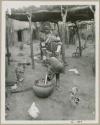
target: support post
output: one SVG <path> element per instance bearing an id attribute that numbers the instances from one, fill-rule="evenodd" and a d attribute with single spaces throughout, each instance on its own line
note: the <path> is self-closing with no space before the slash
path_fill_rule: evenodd
<path id="1" fill-rule="evenodd" d="M 81 42 L 79 33 L 79 29 L 76 22 L 75 21 L 76 30 L 79 42 L 79 51 L 81 57 L 82 55 Z"/>
<path id="2" fill-rule="evenodd" d="M 95 15 L 96 17 L 95 12 L 93 9 L 91 5 L 89 7 L 94 16 L 94 23 L 96 18 Z M 92 24 L 92 41 L 94 41 L 95 37 L 95 35 L 93 27 L 94 24 Z M 93 40 L 93 38 L 94 38 L 94 39 Z"/>
<path id="3" fill-rule="evenodd" d="M 9 24 L 8 20 L 8 16 L 6 14 L 6 22 L 7 20 L 6 25 L 6 47 L 7 53 L 8 65 L 10 65 L 10 58 L 9 45 L 9 25 L 8 27 Z M 8 24 L 7 24 L 7 23 L 8 23 Z"/>
<path id="4" fill-rule="evenodd" d="M 69 44 L 69 28 L 67 23 L 66 22 L 66 27 L 65 31 L 67 36 L 67 39 L 65 41 L 67 45 L 68 48 Z"/>
<path id="5" fill-rule="evenodd" d="M 31 21 L 32 15 L 30 13 L 28 14 L 27 15 L 29 21 L 29 25 L 30 35 L 30 53 L 32 64 L 32 69 L 36 68 L 35 67 L 34 58 L 33 50 L 33 46 L 32 35 L 32 22 Z"/>
<path id="6" fill-rule="evenodd" d="M 59 29 L 59 25 L 57 21 L 56 25 L 57 23 L 58 32 L 60 39 L 61 39 L 61 34 Z M 63 40 L 61 40 L 61 41 L 62 41 Z"/>
<path id="7" fill-rule="evenodd" d="M 62 59 L 65 66 L 67 64 L 65 54 L 65 44 L 66 38 L 65 40 L 66 33 L 65 35 L 66 27 L 66 19 L 67 13 L 67 8 L 64 13 L 63 10 L 63 9 L 61 5 L 61 10 L 62 22 L 63 22 L 62 27 L 62 38 L 61 36 L 62 40 Z"/>

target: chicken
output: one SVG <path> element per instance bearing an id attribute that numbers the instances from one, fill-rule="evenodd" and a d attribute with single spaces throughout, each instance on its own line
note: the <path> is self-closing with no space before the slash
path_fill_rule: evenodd
<path id="1" fill-rule="evenodd" d="M 70 101 L 73 106 L 76 106 L 78 103 L 79 105 L 80 99 L 78 96 L 78 88 L 77 87 L 73 87 L 71 91 L 70 92 Z"/>

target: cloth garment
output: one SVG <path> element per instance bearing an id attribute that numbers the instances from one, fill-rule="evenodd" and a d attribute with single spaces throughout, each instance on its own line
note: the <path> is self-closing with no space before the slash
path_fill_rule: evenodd
<path id="1" fill-rule="evenodd" d="M 42 55 L 48 57 L 48 56 L 51 57 L 57 57 L 58 56 L 57 53 L 57 48 L 59 45 L 62 46 L 62 44 L 58 35 L 56 38 L 56 36 L 52 34 L 48 34 L 44 40 L 44 41 L 41 42 L 41 47 Z M 60 52 L 60 54 L 61 54 L 61 53 Z"/>
<path id="2" fill-rule="evenodd" d="M 59 60 L 55 57 L 52 57 L 48 59 L 48 74 L 47 72 L 48 76 L 47 74 L 48 77 L 47 78 L 49 81 L 53 79 L 57 73 L 58 74 L 65 72 L 64 71 L 64 64 Z"/>

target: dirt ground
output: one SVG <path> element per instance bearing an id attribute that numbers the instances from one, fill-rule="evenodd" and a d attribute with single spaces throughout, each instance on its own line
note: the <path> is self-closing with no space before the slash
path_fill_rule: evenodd
<path id="1" fill-rule="evenodd" d="M 19 93 L 14 93 L 9 95 L 6 101 L 8 101 L 10 109 L 7 113 L 6 121 L 7 120 L 31 120 L 31 119 L 28 114 L 28 110 L 33 102 L 35 102 L 40 112 L 40 114 L 38 118 L 38 120 L 94 120 L 95 118 L 95 78 L 92 71 L 92 64 L 94 52 L 94 48 L 92 44 L 91 44 L 87 46 L 87 47 L 83 52 L 83 56 L 81 57 L 72 57 L 72 53 L 75 49 L 75 46 L 70 45 L 68 48 L 66 46 L 66 59 L 68 63 L 68 66 L 66 66 L 66 70 L 65 74 L 61 74 L 60 85 L 60 90 L 57 90 L 55 87 L 53 93 L 48 98 L 42 99 L 44 98 L 39 98 L 34 94 L 33 90 L 31 90 Z M 24 79 L 23 85 L 22 88 L 28 88 L 33 86 L 35 80 L 41 77 L 41 76 L 44 77 L 46 73 L 46 68 L 41 64 L 39 57 L 38 59 L 39 48 L 37 43 L 36 42 L 34 46 L 35 56 L 36 54 L 35 58 L 35 70 L 31 70 L 31 66 L 26 66 L 25 70 Z M 11 48 L 12 57 L 11 60 L 12 60 L 11 64 L 8 68 L 8 74 L 7 81 L 14 81 L 16 80 L 15 71 L 15 66 L 18 61 L 27 57 L 27 61 L 30 61 L 29 53 L 29 49 L 27 45 L 25 45 L 24 48 L 24 56 L 19 56 L 20 50 L 16 47 Z M 79 95 L 80 101 L 78 105 L 74 107 L 69 101 L 70 95 L 69 91 L 75 86 L 77 86 L 79 90 Z M 76 68 L 79 72 L 80 75 L 77 75 L 73 72 L 67 71 L 72 68 Z"/>

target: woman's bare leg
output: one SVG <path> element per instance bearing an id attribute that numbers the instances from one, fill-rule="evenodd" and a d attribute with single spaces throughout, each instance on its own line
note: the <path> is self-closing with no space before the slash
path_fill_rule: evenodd
<path id="1" fill-rule="evenodd" d="M 56 75 L 56 87 L 60 87 L 60 74 L 58 72 Z"/>

